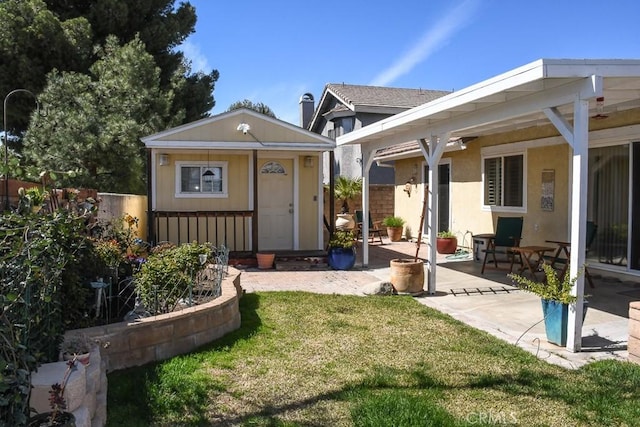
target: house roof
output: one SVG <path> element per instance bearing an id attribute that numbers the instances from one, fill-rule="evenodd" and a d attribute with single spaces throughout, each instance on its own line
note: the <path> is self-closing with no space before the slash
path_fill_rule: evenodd
<path id="1" fill-rule="evenodd" d="M 323 93 L 308 128 L 313 130 L 319 122 L 320 117 L 332 112 L 349 110 L 355 113 L 370 113 L 395 114 L 451 93 L 449 91 L 403 88 L 357 85 L 341 83 L 328 83 L 325 87 Z M 338 99 L 339 105 L 329 108 L 332 98 Z"/>
<path id="2" fill-rule="evenodd" d="M 535 126 L 548 125 L 552 116 L 561 116 L 568 124 L 572 119 L 575 99 L 581 99 L 589 102 L 589 116 L 603 115 L 634 108 L 640 108 L 640 60 L 541 59 L 461 90 L 449 94 L 346 134 L 337 138 L 337 145 L 362 144 L 375 150 L 437 135 L 449 133 L 451 138 L 469 138 Z M 599 111 L 597 98 L 604 97 L 603 110 Z"/>
<path id="3" fill-rule="evenodd" d="M 329 151 L 335 149 L 335 141 L 286 122 L 246 108 L 242 108 L 199 120 L 141 138 L 147 148 L 180 149 L 215 149 L 250 150 L 255 149 L 266 150 Z"/>

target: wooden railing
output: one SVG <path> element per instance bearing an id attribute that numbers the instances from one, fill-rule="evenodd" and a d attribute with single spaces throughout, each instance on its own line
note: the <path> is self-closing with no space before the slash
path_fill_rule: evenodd
<path id="1" fill-rule="evenodd" d="M 187 212 L 165 211 L 154 211 L 150 214 L 153 227 L 151 239 L 154 243 L 167 241 L 177 244 L 195 242 L 203 243 L 208 242 L 215 246 L 225 245 L 231 252 L 250 252 L 252 248 L 252 235 L 254 211 L 203 211 Z"/>

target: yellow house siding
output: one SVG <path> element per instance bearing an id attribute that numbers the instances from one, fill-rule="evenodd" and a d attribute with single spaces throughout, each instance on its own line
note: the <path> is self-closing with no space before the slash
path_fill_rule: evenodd
<path id="1" fill-rule="evenodd" d="M 318 228 L 320 225 L 318 221 L 318 203 L 323 194 L 318 194 L 319 183 L 318 176 L 319 159 L 317 155 L 304 154 L 299 156 L 299 186 L 298 190 L 299 204 L 299 222 L 300 220 L 299 234 L 300 250 L 314 250 L 318 248 Z M 311 156 L 313 160 L 313 167 L 304 167 L 304 160 L 306 156 Z"/>
<path id="2" fill-rule="evenodd" d="M 443 161 L 450 161 L 451 169 L 450 194 L 451 230 L 458 236 L 459 244 L 463 243 L 462 239 L 466 238 L 464 243 L 468 246 L 472 246 L 470 230 L 471 234 L 492 233 L 498 216 L 524 216 L 523 240 L 522 244 L 533 245 L 543 244 L 548 239 L 565 239 L 567 235 L 569 192 L 568 186 L 570 153 L 568 144 L 547 145 L 543 147 L 535 147 L 526 149 L 527 171 L 527 208 L 525 213 L 510 213 L 486 210 L 482 210 L 482 166 L 481 147 L 494 145 L 507 140 L 515 142 L 515 135 L 500 135 L 489 137 L 479 138 L 468 143 L 466 150 L 447 152 L 443 157 Z M 422 157 L 396 160 L 396 180 L 395 197 L 396 215 L 406 219 L 405 233 L 409 237 L 417 237 L 420 214 L 423 186 L 419 183 L 422 179 Z M 554 211 L 543 211 L 541 207 L 542 181 L 542 170 L 553 170 L 555 174 L 554 203 Z M 417 185 L 412 185 L 411 198 L 404 191 L 405 183 L 412 177 L 416 163 L 418 167 Z"/>
<path id="3" fill-rule="evenodd" d="M 156 210 L 163 211 L 194 211 L 249 210 L 249 154 L 228 154 L 211 152 L 207 159 L 207 154 L 197 153 L 170 154 L 170 164 L 166 166 L 157 166 L 157 181 L 156 189 L 157 193 L 156 204 Z M 188 161 L 205 162 L 227 161 L 228 185 L 228 197 L 204 198 L 176 198 L 176 162 L 190 162 Z"/>
<path id="4" fill-rule="evenodd" d="M 419 225 L 422 208 L 424 185 L 421 183 L 422 179 L 422 170 L 423 158 L 413 158 L 395 161 L 396 168 L 395 173 L 396 187 L 394 192 L 395 210 L 394 216 L 400 217 L 405 220 L 405 224 L 403 234 L 406 238 L 412 238 L 420 235 Z M 404 190 L 406 182 L 411 180 L 413 176 L 415 184 L 411 184 L 411 192 L 410 197 Z"/>

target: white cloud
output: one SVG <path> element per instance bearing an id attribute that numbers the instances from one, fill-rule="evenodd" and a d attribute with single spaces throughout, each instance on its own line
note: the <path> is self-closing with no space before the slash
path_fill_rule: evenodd
<path id="1" fill-rule="evenodd" d="M 370 85 L 379 86 L 387 86 L 399 77 L 410 72 L 415 66 L 426 59 L 434 53 L 437 49 L 441 48 L 456 31 L 460 31 L 469 20 L 477 8 L 478 0 L 466 0 L 450 11 L 443 17 L 439 19 L 437 24 L 433 27 L 428 29 L 416 44 L 412 48 L 389 67 L 381 72 L 371 81 Z"/>
<path id="2" fill-rule="evenodd" d="M 179 48 L 184 54 L 186 59 L 191 62 L 191 72 L 197 72 L 201 71 L 205 73 L 211 72 L 211 68 L 206 57 L 202 52 L 199 46 L 187 40 L 181 44 Z"/>

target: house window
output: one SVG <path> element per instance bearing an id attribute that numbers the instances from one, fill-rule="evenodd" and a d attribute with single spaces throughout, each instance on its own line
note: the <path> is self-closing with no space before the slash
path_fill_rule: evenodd
<path id="1" fill-rule="evenodd" d="M 214 162 L 206 163 L 194 162 L 188 163 L 180 162 L 176 162 L 176 197 L 228 197 L 227 166 L 227 162 Z"/>
<path id="2" fill-rule="evenodd" d="M 524 154 L 509 155 L 490 157 L 485 157 L 483 166 L 484 168 L 483 178 L 484 182 L 484 206 L 491 207 L 511 208 L 515 208 L 520 209 L 524 208 L 524 194 L 525 190 L 524 185 Z"/>

